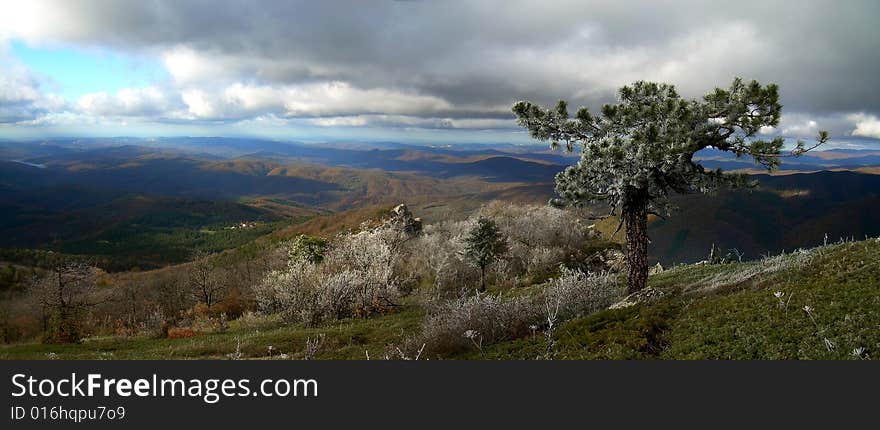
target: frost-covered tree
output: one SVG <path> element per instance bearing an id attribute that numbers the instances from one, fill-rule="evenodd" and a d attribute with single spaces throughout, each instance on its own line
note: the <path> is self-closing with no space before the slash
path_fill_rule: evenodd
<path id="1" fill-rule="evenodd" d="M 545 109 L 526 101 L 516 103 L 513 108 L 519 124 L 528 130 L 533 138 L 551 142 L 551 147 L 558 148 L 562 143 L 569 152 L 581 145 L 581 161 L 556 175 L 556 190 L 560 197 L 559 203 L 577 205 L 600 201 L 610 204 L 611 214 L 620 216 L 621 225 L 625 225 L 628 269 L 628 291 L 633 292 L 646 287 L 648 274 L 647 253 L 647 220 L 649 214 L 665 215 L 669 211 L 668 196 L 675 193 L 707 192 L 722 186 L 745 186 L 750 184 L 746 175 L 723 174 L 720 170 L 708 170 L 692 158 L 698 151 L 709 148 L 734 153 L 737 157 L 749 156 L 770 171 L 778 167 L 784 143 L 782 136 L 767 140 L 759 138 L 761 128 L 778 125 L 781 110 L 777 84 L 763 86 L 755 81 L 745 83 L 737 77 L 728 89 L 717 88 L 698 101 L 681 98 L 672 85 L 640 81 L 618 90 L 619 103 L 603 105 L 600 115 L 594 115 L 586 108 L 579 109 L 572 120 L 569 116 L 566 102 L 560 101 L 556 107 Z M 788 156 L 796 156 L 811 149 L 800 142 Z M 827 132 L 821 131 L 816 146 L 828 140 Z"/>
<path id="2" fill-rule="evenodd" d="M 480 269 L 481 279 L 481 284 L 480 291 L 486 291 L 485 276 L 486 268 L 497 258 L 507 250 L 506 242 L 496 224 L 491 220 L 484 217 L 480 217 L 465 239 L 465 256 L 472 264 Z"/>

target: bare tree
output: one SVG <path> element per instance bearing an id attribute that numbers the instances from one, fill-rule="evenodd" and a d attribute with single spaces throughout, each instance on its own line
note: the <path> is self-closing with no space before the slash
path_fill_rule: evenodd
<path id="1" fill-rule="evenodd" d="M 58 265 L 46 276 L 34 285 L 35 292 L 46 316 L 46 327 L 49 341 L 63 343 L 78 342 L 81 338 L 81 329 L 86 310 L 109 300 L 99 298 L 95 292 L 96 282 L 96 269 L 85 262 L 66 262 Z"/>
<path id="2" fill-rule="evenodd" d="M 220 277 L 217 273 L 218 268 L 210 259 L 209 254 L 199 251 L 194 254 L 187 281 L 190 291 L 197 300 L 204 304 L 210 309 L 220 298 L 225 288 L 225 283 L 221 281 Z"/>

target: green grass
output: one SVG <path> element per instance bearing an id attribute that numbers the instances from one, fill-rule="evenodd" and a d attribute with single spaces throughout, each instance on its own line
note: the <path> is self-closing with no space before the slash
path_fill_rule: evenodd
<path id="1" fill-rule="evenodd" d="M 406 334 L 416 330 L 421 320 L 422 314 L 418 308 L 404 305 L 398 313 L 370 318 L 342 320 L 318 327 L 307 327 L 276 322 L 257 327 L 240 327 L 234 321 L 226 332 L 202 334 L 195 337 L 178 339 L 124 338 L 94 338 L 82 343 L 65 345 L 30 343 L 0 346 L 0 359 L 46 359 L 51 352 L 59 359 L 226 359 L 239 348 L 243 359 L 253 359 L 268 358 L 268 349 L 271 345 L 278 352 L 288 354 L 290 358 L 303 358 L 307 339 L 316 339 L 324 334 L 323 343 L 314 359 L 365 359 L 368 350 L 371 358 L 383 358 L 389 345 L 401 342 Z"/>
<path id="2" fill-rule="evenodd" d="M 875 241 L 838 245 L 819 256 L 806 268 L 787 271 L 748 288 L 714 295 L 693 302 L 672 322 L 668 336 L 670 346 L 663 352 L 663 358 L 712 359 L 841 359 L 850 357 L 854 348 L 863 347 L 873 356 L 880 357 L 880 247 Z M 782 308 L 772 292 L 784 292 L 789 305 Z M 823 337 L 835 344 L 832 351 L 826 347 Z M 803 310 L 804 305 L 813 308 L 809 314 Z"/>

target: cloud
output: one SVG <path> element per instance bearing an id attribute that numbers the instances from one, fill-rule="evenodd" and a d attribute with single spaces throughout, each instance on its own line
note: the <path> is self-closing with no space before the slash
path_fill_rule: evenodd
<path id="1" fill-rule="evenodd" d="M 880 139 L 880 120 L 877 116 L 861 113 L 852 115 L 848 118 L 855 123 L 855 130 L 851 133 L 855 136 L 859 136 Z"/>
<path id="2" fill-rule="evenodd" d="M 496 130 L 518 130 L 514 119 L 469 118 L 425 117 L 406 115 L 353 115 L 351 116 L 341 116 L 313 118 L 308 121 L 312 124 L 324 127 L 364 127 L 369 126 L 432 129 Z"/>
<path id="3" fill-rule="evenodd" d="M 148 87 L 144 88 L 124 88 L 113 94 L 104 92 L 85 94 L 78 99 L 76 106 L 77 112 L 98 116 L 134 116 L 141 117 L 166 115 L 182 108 L 182 101 L 174 94 L 168 94 L 156 87 Z"/>
<path id="4" fill-rule="evenodd" d="M 56 95 L 46 92 L 42 89 L 43 83 L 38 76 L 33 75 L 29 70 L 6 56 L 4 50 L 0 49 L 0 123 L 15 123 L 32 121 L 47 113 L 64 109 L 66 105 L 65 101 Z M 0 46 L 4 45 L 0 40 Z"/>
<path id="5" fill-rule="evenodd" d="M 161 54 L 166 69 L 176 82 L 183 85 L 198 83 L 210 79 L 215 79 L 229 69 L 226 64 L 219 61 L 212 61 L 204 56 L 189 48 L 184 46 L 177 46 Z"/>
<path id="6" fill-rule="evenodd" d="M 451 110 L 453 106 L 440 98 L 384 88 L 370 89 L 356 88 L 345 82 L 322 82 L 297 85 L 270 86 L 236 83 L 228 86 L 221 91 L 211 92 L 199 89 L 186 90 L 183 94 L 183 99 L 194 117 L 204 119 L 237 119 L 262 115 L 271 113 L 289 117 L 307 117 L 349 115 L 369 113 L 408 114 L 425 114 Z"/>
<path id="7" fill-rule="evenodd" d="M 800 136 L 825 127 L 840 136 L 869 129 L 841 119 L 851 113 L 880 114 L 880 26 L 876 26 L 880 3 L 873 0 L 841 2 L 818 0 L 796 3 L 747 0 L 730 7 L 694 0 L 671 3 L 646 0 L 621 4 L 617 2 L 570 0 L 540 3 L 525 0 L 417 2 L 335 2 L 212 0 L 129 2 L 32 0 L 0 4 L 0 37 L 13 37 L 38 45 L 71 45 L 130 51 L 158 57 L 171 75 L 170 82 L 156 84 L 163 97 L 143 93 L 98 95 L 76 103 L 81 111 L 107 115 L 116 107 L 120 114 L 153 115 L 158 119 L 202 121 L 244 121 L 260 117 L 299 118 L 318 126 L 465 128 L 508 129 L 511 103 L 526 98 L 546 105 L 564 97 L 574 105 L 597 106 L 613 100 L 617 87 L 640 78 L 675 83 L 683 95 L 694 98 L 739 76 L 780 83 L 785 115 L 777 132 Z M 833 128 L 821 120 L 833 118 Z"/>
<path id="8" fill-rule="evenodd" d="M 854 136 L 867 137 L 853 132 L 860 122 L 870 121 L 870 117 L 863 113 L 855 114 L 849 114 L 835 113 L 826 115 L 810 113 L 794 112 L 782 116 L 779 126 L 772 130 L 762 130 L 763 134 L 773 135 L 777 134 L 788 138 L 809 140 L 816 138 L 820 130 L 828 130 L 832 137 L 832 142 L 841 142 L 845 140 L 850 140 Z"/>
<path id="9" fill-rule="evenodd" d="M 791 124 L 782 128 L 781 133 L 784 135 L 792 137 L 812 137 L 816 136 L 819 130 L 818 123 L 814 120 L 807 120 L 803 122 Z"/>

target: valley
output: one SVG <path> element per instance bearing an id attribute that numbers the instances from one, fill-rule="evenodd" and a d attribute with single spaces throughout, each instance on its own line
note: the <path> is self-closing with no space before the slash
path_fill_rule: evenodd
<path id="1" fill-rule="evenodd" d="M 388 206 L 403 202 L 428 221 L 465 217 L 481 205 L 496 200 L 528 204 L 546 202 L 554 196 L 553 176 L 576 160 L 576 155 L 529 146 L 458 146 L 454 149 L 392 143 L 323 145 L 226 138 L 170 138 L 166 139 L 86 139 L 33 142 L 0 141 L 0 205 L 3 209 L 0 245 L 2 257 L 16 263 L 20 255 L 49 251 L 90 257 L 110 271 L 156 268 L 186 261 L 193 249 L 215 252 L 233 248 L 272 232 L 291 228 L 319 215 L 326 216 L 362 208 Z M 704 258 L 713 244 L 724 250 L 735 249 L 748 260 L 769 253 L 815 245 L 844 237 L 861 237 L 880 234 L 880 176 L 871 174 L 880 160 L 878 151 L 833 150 L 813 153 L 786 162 L 777 175 L 755 174 L 759 187 L 748 191 L 722 191 L 717 199 L 699 195 L 675 197 L 677 213 L 665 220 L 656 218 L 651 224 L 651 256 L 664 265 L 697 261 Z M 746 160 L 709 151 L 700 158 L 707 168 L 721 167 L 736 171 L 759 172 Z M 255 222 L 255 228 L 235 231 L 224 227 L 241 222 Z"/>

